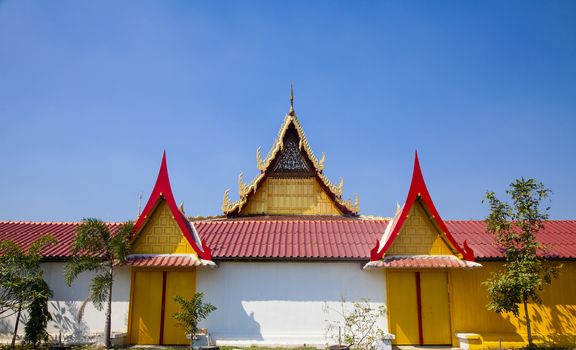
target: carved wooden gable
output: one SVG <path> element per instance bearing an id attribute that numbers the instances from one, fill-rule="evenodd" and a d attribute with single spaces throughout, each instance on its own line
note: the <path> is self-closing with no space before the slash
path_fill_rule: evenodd
<path id="1" fill-rule="evenodd" d="M 313 153 L 298 119 L 292 108 L 285 118 L 274 144 L 266 158 L 262 160 L 259 147 L 256 153 L 257 161 L 257 166 L 260 172 L 249 184 L 244 184 L 241 173 L 238 180 L 239 198 L 236 202 L 232 202 L 229 197 L 229 190 L 225 191 L 222 209 L 227 216 L 256 215 L 358 215 L 359 209 L 357 197 L 355 201 L 342 199 L 343 179 L 338 185 L 334 185 L 323 173 L 325 156 L 318 160 Z"/>

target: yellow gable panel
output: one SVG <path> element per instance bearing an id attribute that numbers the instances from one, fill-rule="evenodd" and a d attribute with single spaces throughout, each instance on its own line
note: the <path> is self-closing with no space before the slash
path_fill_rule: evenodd
<path id="1" fill-rule="evenodd" d="M 184 236 L 172 214 L 168 205 L 165 201 L 162 201 L 153 212 L 150 218 L 141 231 L 132 245 L 131 254 L 191 254 L 196 252 L 190 245 Z"/>
<path id="2" fill-rule="evenodd" d="M 441 237 L 439 232 L 427 216 L 425 211 L 420 203 L 416 203 L 411 209 L 408 218 L 404 223 L 403 227 L 387 252 L 386 255 L 452 255 L 453 253 Z"/>
<path id="3" fill-rule="evenodd" d="M 336 207 L 331 199 L 326 193 L 314 177 L 296 178 L 278 178 L 270 177 L 265 180 L 248 202 L 245 208 L 241 209 L 241 215 L 255 215 L 259 214 L 280 215 L 341 215 L 341 213 Z"/>

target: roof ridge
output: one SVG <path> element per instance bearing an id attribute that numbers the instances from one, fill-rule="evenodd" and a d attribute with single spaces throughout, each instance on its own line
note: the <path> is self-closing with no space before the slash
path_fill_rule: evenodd
<path id="1" fill-rule="evenodd" d="M 29 224 L 52 225 L 78 225 L 82 223 L 81 221 L 35 221 L 15 220 L 0 220 L 0 224 Z M 113 221 L 109 222 L 105 222 L 105 224 L 112 225 L 116 225 L 124 223 L 122 222 L 118 222 Z"/>
<path id="2" fill-rule="evenodd" d="M 486 219 L 448 219 L 443 221 L 448 222 L 469 222 L 476 223 L 476 222 L 480 223 L 484 223 Z M 576 219 L 546 219 L 548 220 L 543 220 L 543 222 L 567 222 L 569 223 L 576 222 Z"/>

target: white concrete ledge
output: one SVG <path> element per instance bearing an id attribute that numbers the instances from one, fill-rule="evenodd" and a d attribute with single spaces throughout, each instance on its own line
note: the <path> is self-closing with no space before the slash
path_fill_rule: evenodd
<path id="1" fill-rule="evenodd" d="M 482 338 L 479 334 L 473 333 L 456 333 L 455 335 L 459 342 L 459 348 L 465 350 L 474 350 L 480 348 L 482 344 Z"/>

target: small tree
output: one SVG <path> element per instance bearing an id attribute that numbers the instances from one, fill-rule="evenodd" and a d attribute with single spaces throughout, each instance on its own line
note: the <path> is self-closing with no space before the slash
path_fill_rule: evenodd
<path id="1" fill-rule="evenodd" d="M 551 191 L 542 184 L 534 179 L 526 179 L 522 178 L 514 181 L 506 192 L 510 197 L 512 204 L 499 200 L 493 192 L 487 192 L 485 199 L 490 205 L 490 212 L 486 220 L 488 232 L 494 234 L 496 243 L 502 250 L 506 259 L 503 270 L 492 274 L 489 280 L 485 282 L 488 290 L 489 298 L 488 309 L 498 313 L 511 312 L 517 317 L 519 316 L 519 304 L 523 304 L 524 309 L 529 347 L 534 348 L 531 330 L 531 322 L 528 307 L 528 302 L 543 303 L 539 294 L 545 284 L 549 284 L 558 274 L 558 268 L 547 263 L 544 256 L 545 250 L 543 246 L 537 239 L 537 235 L 544 227 L 544 221 L 549 218 L 549 207 L 542 208 L 542 202 L 547 199 Z"/>
<path id="2" fill-rule="evenodd" d="M 43 279 L 33 285 L 32 289 L 39 297 L 35 298 L 30 304 L 28 310 L 28 319 L 25 326 L 25 330 L 24 343 L 32 345 L 35 350 L 41 342 L 48 340 L 49 336 L 46 330 L 47 324 L 52 318 L 48 308 L 48 301 L 53 295 L 48 285 Z"/>
<path id="3" fill-rule="evenodd" d="M 208 316 L 209 314 L 217 309 L 213 304 L 203 302 L 203 292 L 196 292 L 191 299 L 187 299 L 179 295 L 174 296 L 174 301 L 178 303 L 181 309 L 172 316 L 177 322 L 184 329 L 186 333 L 191 335 L 191 345 L 194 337 L 198 332 L 198 324 Z"/>
<path id="4" fill-rule="evenodd" d="M 44 235 L 32 243 L 27 250 L 22 249 L 18 244 L 10 240 L 0 241 L 0 318 L 6 317 L 16 314 L 14 330 L 11 346 L 14 348 L 22 311 L 30 308 L 30 306 L 42 299 L 49 299 L 51 292 L 43 278 L 43 272 L 40 266 L 41 258 L 40 254 L 42 250 L 51 245 L 56 244 L 56 239 L 50 235 Z M 46 286 L 46 288 L 38 288 L 39 285 Z M 44 330 L 40 329 L 36 330 L 39 332 L 45 331 L 45 325 Z"/>
<path id="5" fill-rule="evenodd" d="M 93 303 L 97 310 L 101 311 L 106 306 L 104 337 L 106 348 L 112 348 L 111 331 L 112 291 L 114 276 L 114 266 L 125 264 L 130 247 L 129 236 L 133 228 L 133 222 L 127 222 L 120 226 L 113 236 L 107 224 L 95 218 L 88 218 L 83 220 L 76 230 L 76 235 L 71 247 L 73 256 L 65 266 L 65 282 L 70 286 L 80 273 L 90 271 L 96 274 L 92 279 L 89 288 L 89 298 Z"/>
<path id="6" fill-rule="evenodd" d="M 353 303 L 351 308 L 348 308 L 345 300 L 341 300 L 339 309 L 331 307 L 326 303 L 324 307 L 324 312 L 328 314 L 332 312 L 337 314 L 339 319 L 336 321 L 327 321 L 326 336 L 338 341 L 340 346 L 341 337 L 349 347 L 356 347 L 367 350 L 371 350 L 374 341 L 383 337 L 386 333 L 378 325 L 378 321 L 385 318 L 386 312 L 386 308 L 383 304 L 374 309 L 367 298 L 362 298 L 360 301 Z"/>

